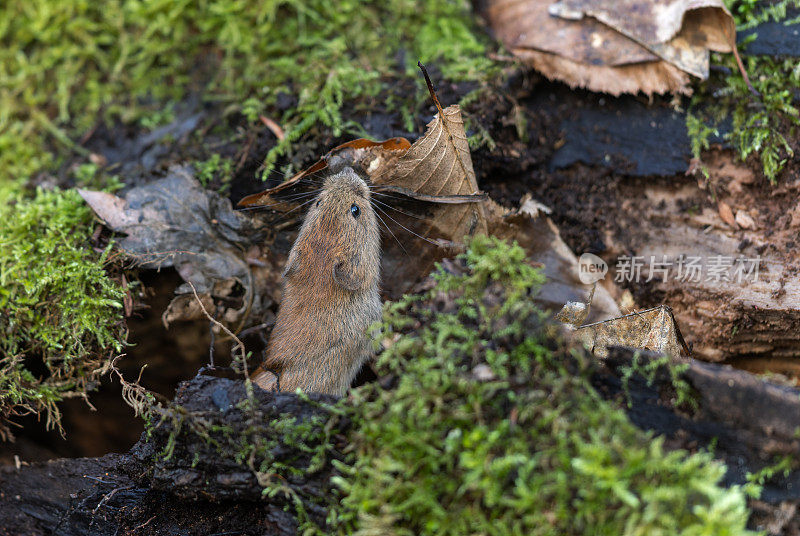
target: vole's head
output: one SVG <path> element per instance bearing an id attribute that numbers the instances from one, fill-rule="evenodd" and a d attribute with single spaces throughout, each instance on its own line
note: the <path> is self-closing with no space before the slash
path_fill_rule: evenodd
<path id="1" fill-rule="evenodd" d="M 375 226 L 375 217 L 370 202 L 370 191 L 364 180 L 348 167 L 337 173 L 326 178 L 321 191 L 309 210 L 305 220 L 324 219 L 324 227 L 333 231 L 356 235 L 366 232 Z"/>
<path id="2" fill-rule="evenodd" d="M 334 280 L 352 291 L 378 279 L 380 239 L 377 220 L 370 201 L 370 191 L 366 182 L 348 167 L 325 179 L 321 191 L 309 209 L 299 236 L 291 252 L 286 273 L 307 268 L 321 276 L 332 269 Z"/>

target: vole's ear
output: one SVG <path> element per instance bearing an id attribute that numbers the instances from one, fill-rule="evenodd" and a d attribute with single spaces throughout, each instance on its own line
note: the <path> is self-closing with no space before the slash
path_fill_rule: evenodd
<path id="1" fill-rule="evenodd" d="M 355 291 L 360 289 L 364 286 L 366 278 L 366 274 L 364 269 L 361 264 L 359 255 L 355 255 L 348 259 L 340 259 L 334 263 L 333 272 L 333 277 L 335 282 L 344 288 L 351 291 Z"/>

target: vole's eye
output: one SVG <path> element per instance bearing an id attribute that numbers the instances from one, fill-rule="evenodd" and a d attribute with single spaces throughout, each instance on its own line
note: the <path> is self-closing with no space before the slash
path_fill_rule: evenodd
<path id="1" fill-rule="evenodd" d="M 357 204 L 356 205 L 355 203 L 351 205 L 350 210 L 351 213 L 354 218 L 358 218 L 360 214 L 360 209 Z"/>
<path id="2" fill-rule="evenodd" d="M 317 206 L 315 207 L 319 207 L 321 202 L 321 199 L 318 199 L 315 205 Z"/>

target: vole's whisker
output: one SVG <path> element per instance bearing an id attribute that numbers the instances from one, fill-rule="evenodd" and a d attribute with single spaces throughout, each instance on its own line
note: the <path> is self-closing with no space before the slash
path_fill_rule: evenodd
<path id="1" fill-rule="evenodd" d="M 387 200 L 393 200 L 408 201 L 408 199 L 410 198 L 399 195 L 394 195 L 389 193 L 374 191 L 373 190 L 372 195 L 379 196 L 384 197 L 382 198 L 387 198 Z"/>
<path id="2" fill-rule="evenodd" d="M 420 235 L 409 229 L 401 224 L 387 213 L 381 210 L 379 207 L 375 207 L 380 211 L 387 217 L 391 220 L 396 224 L 408 232 L 417 237 L 438 247 L 439 247 L 439 244 L 427 238 Z"/>
<path id="3" fill-rule="evenodd" d="M 282 214 L 282 216 L 286 216 L 291 213 L 297 210 L 302 208 L 307 205 L 311 203 L 316 199 L 312 198 L 293 208 L 289 210 Z"/>
<path id="4" fill-rule="evenodd" d="M 257 210 L 262 209 L 266 209 L 283 204 L 283 203 L 279 202 L 267 204 L 251 206 L 235 209 L 239 212 L 244 212 Z"/>
<path id="5" fill-rule="evenodd" d="M 375 214 L 386 229 L 398 244 L 403 251 L 407 256 L 410 256 L 405 248 L 380 215 L 376 209 Z"/>
<path id="6" fill-rule="evenodd" d="M 301 178 L 296 181 L 298 183 L 307 184 L 315 186 L 320 186 L 320 180 L 314 180 L 311 175 L 308 175 Z"/>
<path id="7" fill-rule="evenodd" d="M 272 207 L 289 203 L 293 203 L 312 196 L 317 196 L 321 189 L 315 191 L 296 194 L 282 198 L 273 203 L 258 205 L 237 209 L 241 212 Z"/>
<path id="8" fill-rule="evenodd" d="M 318 189 L 306 192 L 302 192 L 294 194 L 290 194 L 282 197 L 288 200 L 298 199 L 310 196 L 315 196 L 319 194 L 322 190 L 322 188 L 318 188 Z"/>
<path id="9" fill-rule="evenodd" d="M 404 215 L 417 219 L 421 219 L 421 217 L 404 211 L 395 207 L 394 207 L 387 203 L 379 201 L 380 200 L 374 199 L 372 200 L 385 207 L 396 211 Z"/>

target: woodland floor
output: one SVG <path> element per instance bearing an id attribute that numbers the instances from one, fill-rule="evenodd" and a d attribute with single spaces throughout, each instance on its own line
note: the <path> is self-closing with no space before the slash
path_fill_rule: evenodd
<path id="1" fill-rule="evenodd" d="M 689 141 L 678 131 L 674 139 L 666 140 L 672 115 L 667 101 L 624 97 L 617 99 L 572 90 L 531 75 L 518 75 L 466 108 L 469 116 L 488 130 L 497 145 L 491 150 L 483 146 L 472 152 L 479 186 L 498 202 L 514 207 L 528 193 L 552 209 L 551 218 L 574 253 L 593 252 L 612 265 L 619 254 L 654 255 L 693 250 L 698 254 L 739 254 L 768 256 L 778 277 L 743 298 L 735 287 L 691 287 L 653 282 L 627 285 L 638 309 L 665 303 L 673 307 L 681 331 L 700 358 L 778 377 L 782 383 L 800 386 L 800 248 L 798 227 L 790 225 L 791 211 L 796 209 L 800 183 L 795 177 L 775 187 L 725 147 L 715 146 L 707 159 L 712 178 L 706 180 L 684 175 L 690 159 Z M 188 133 L 200 128 L 211 132 L 203 142 L 238 162 L 228 193 L 233 202 L 264 187 L 253 175 L 263 156 L 276 140 L 268 131 L 246 140 L 215 142 L 211 127 L 220 121 L 217 110 L 189 102 L 159 136 L 144 136 L 132 129 L 100 127 L 86 142 L 86 147 L 107 157 L 133 183 L 201 154 Z M 147 363 L 142 385 L 171 398 L 179 381 L 190 379 L 206 361 L 211 340 L 208 322 L 178 323 L 165 330 L 160 318 L 181 278 L 172 270 L 139 274 L 148 296 L 128 321 L 131 345 L 122 366 L 129 378 Z M 63 404 L 65 440 L 30 418 L 21 420 L 16 442 L 0 444 L 0 461 L 12 467 L 16 457 L 29 464 L 61 457 L 95 457 L 126 452 L 139 438 L 144 426 L 122 401 L 119 385 L 106 380 L 91 400 L 96 413 L 78 399 Z M 59 462 L 46 466 L 47 477 L 37 474 L 43 486 L 54 485 L 66 493 L 88 478 L 102 478 L 102 470 L 116 462 L 112 455 L 79 476 L 73 467 L 60 473 Z M 367 116 L 352 116 L 377 138 L 419 135 L 404 131 L 400 115 L 376 108 Z M 792 510 L 783 528 L 788 535 L 800 532 L 800 522 L 794 514 L 798 499 L 796 492 L 768 503 L 753 503 L 769 519 Z M 293 158 L 305 164 L 345 139 L 320 132 L 303 140 Z M 755 229 L 742 229 L 726 224 L 717 213 L 719 200 L 753 215 Z M 442 83 L 438 89 L 442 102 L 455 102 L 473 88 Z M 637 414 L 635 422 L 644 428 L 665 429 L 656 412 Z M 37 484 L 33 480 L 18 482 L 19 489 L 5 476 L 3 493 L 12 495 Z M 519 139 L 514 117 L 521 113 L 526 119 L 527 142 Z M 789 163 L 786 176 L 797 177 L 800 166 L 799 154 Z M 699 441 L 690 433 L 673 445 L 690 448 Z M 615 123 L 622 113 L 629 125 L 624 138 Z M 580 146 L 593 140 L 604 147 L 595 154 Z M 654 162 L 677 161 L 672 169 L 654 169 Z M 608 291 L 618 299 L 626 288 L 608 284 Z M 227 347 L 217 344 L 217 355 L 227 355 Z M 613 397 L 616 388 L 606 386 Z"/>

